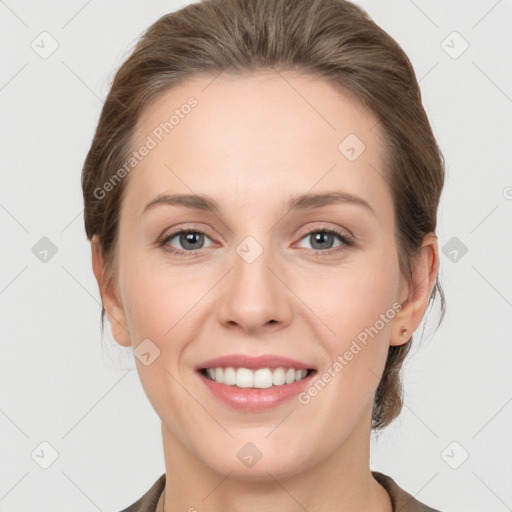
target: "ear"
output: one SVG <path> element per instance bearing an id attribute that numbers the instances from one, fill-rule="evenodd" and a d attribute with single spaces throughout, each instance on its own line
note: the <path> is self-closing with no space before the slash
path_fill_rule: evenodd
<path id="1" fill-rule="evenodd" d="M 127 325 L 125 312 L 121 302 L 119 296 L 114 279 L 108 280 L 105 275 L 105 262 L 102 248 L 96 234 L 91 240 L 91 251 L 93 272 L 98 283 L 99 288 L 103 305 L 105 309 L 114 339 L 122 346 L 131 346 L 131 340 Z"/>
<path id="2" fill-rule="evenodd" d="M 402 345 L 409 341 L 413 333 L 420 324 L 426 310 L 431 293 L 438 273 L 439 263 L 438 243 L 437 236 L 433 233 L 428 233 L 425 237 L 421 248 L 414 261 L 414 266 L 411 277 L 407 280 L 403 275 L 401 284 L 399 298 L 402 308 L 397 313 L 393 320 L 390 342 L 390 345 Z M 408 330 L 405 334 L 401 331 L 403 327 Z"/>

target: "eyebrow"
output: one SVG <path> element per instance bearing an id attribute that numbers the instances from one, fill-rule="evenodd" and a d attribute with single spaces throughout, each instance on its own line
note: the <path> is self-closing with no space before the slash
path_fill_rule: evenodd
<path id="1" fill-rule="evenodd" d="M 335 204 L 341 204 L 345 203 L 358 205 L 364 208 L 375 216 L 375 212 L 369 203 L 361 197 L 346 192 L 338 191 L 324 193 L 308 193 L 290 197 L 286 204 L 286 211 L 314 209 Z M 216 200 L 206 195 L 190 194 L 179 194 L 173 195 L 161 194 L 146 205 L 141 215 L 159 205 L 180 206 L 188 208 L 211 212 L 216 214 L 221 210 Z"/>

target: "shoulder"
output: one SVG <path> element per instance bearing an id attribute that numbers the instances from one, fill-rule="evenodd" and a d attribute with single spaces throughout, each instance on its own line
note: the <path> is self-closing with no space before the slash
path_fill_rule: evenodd
<path id="1" fill-rule="evenodd" d="M 166 476 L 165 473 L 160 476 L 148 491 L 138 500 L 127 508 L 122 510 L 121 512 L 155 512 L 157 504 L 161 494 L 165 487 L 165 478 Z"/>
<path id="2" fill-rule="evenodd" d="M 372 471 L 373 476 L 387 491 L 390 496 L 393 506 L 393 511 L 408 512 L 442 512 L 432 508 L 422 503 L 404 490 L 389 476 L 376 471 Z"/>

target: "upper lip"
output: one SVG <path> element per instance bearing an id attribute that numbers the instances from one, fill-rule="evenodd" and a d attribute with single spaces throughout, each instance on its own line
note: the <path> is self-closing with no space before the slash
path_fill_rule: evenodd
<path id="1" fill-rule="evenodd" d="M 242 354 L 233 354 L 207 360 L 196 366 L 194 370 L 198 371 L 206 368 L 227 367 L 246 368 L 250 369 L 269 368 L 276 368 L 281 367 L 285 368 L 304 369 L 306 370 L 315 368 L 307 364 L 294 359 L 276 355 L 268 354 L 257 356 L 253 356 Z"/>

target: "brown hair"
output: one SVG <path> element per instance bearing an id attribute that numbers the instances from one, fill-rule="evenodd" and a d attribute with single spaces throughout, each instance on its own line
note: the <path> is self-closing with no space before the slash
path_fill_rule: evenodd
<path id="1" fill-rule="evenodd" d="M 239 73 L 262 70 L 295 70 L 324 79 L 358 101 L 377 116 L 386 139 L 385 178 L 392 190 L 396 220 L 395 233 L 401 273 L 410 277 L 412 265 L 426 234 L 436 230 L 437 210 L 444 181 L 444 160 L 422 105 L 420 90 L 411 63 L 401 47 L 360 8 L 351 2 L 342 0 L 204 0 L 163 16 L 147 29 L 116 74 L 102 110 L 92 144 L 85 160 L 82 175 L 85 228 L 88 239 L 97 233 L 105 260 L 105 275 L 108 281 L 114 276 L 116 244 L 120 206 L 126 184 L 126 178 L 106 194 L 98 194 L 99 188 L 113 178 L 129 157 L 131 137 L 143 109 L 153 100 L 170 88 L 198 74 Z M 405 345 L 390 346 L 383 375 L 375 395 L 371 428 L 381 430 L 399 415 L 403 404 L 400 368 L 411 347 L 411 339 Z M 441 314 L 438 327 L 444 316 L 446 302 L 437 276 L 428 304 L 439 294 L 441 301 Z M 102 331 L 105 310 L 101 309 Z"/>

